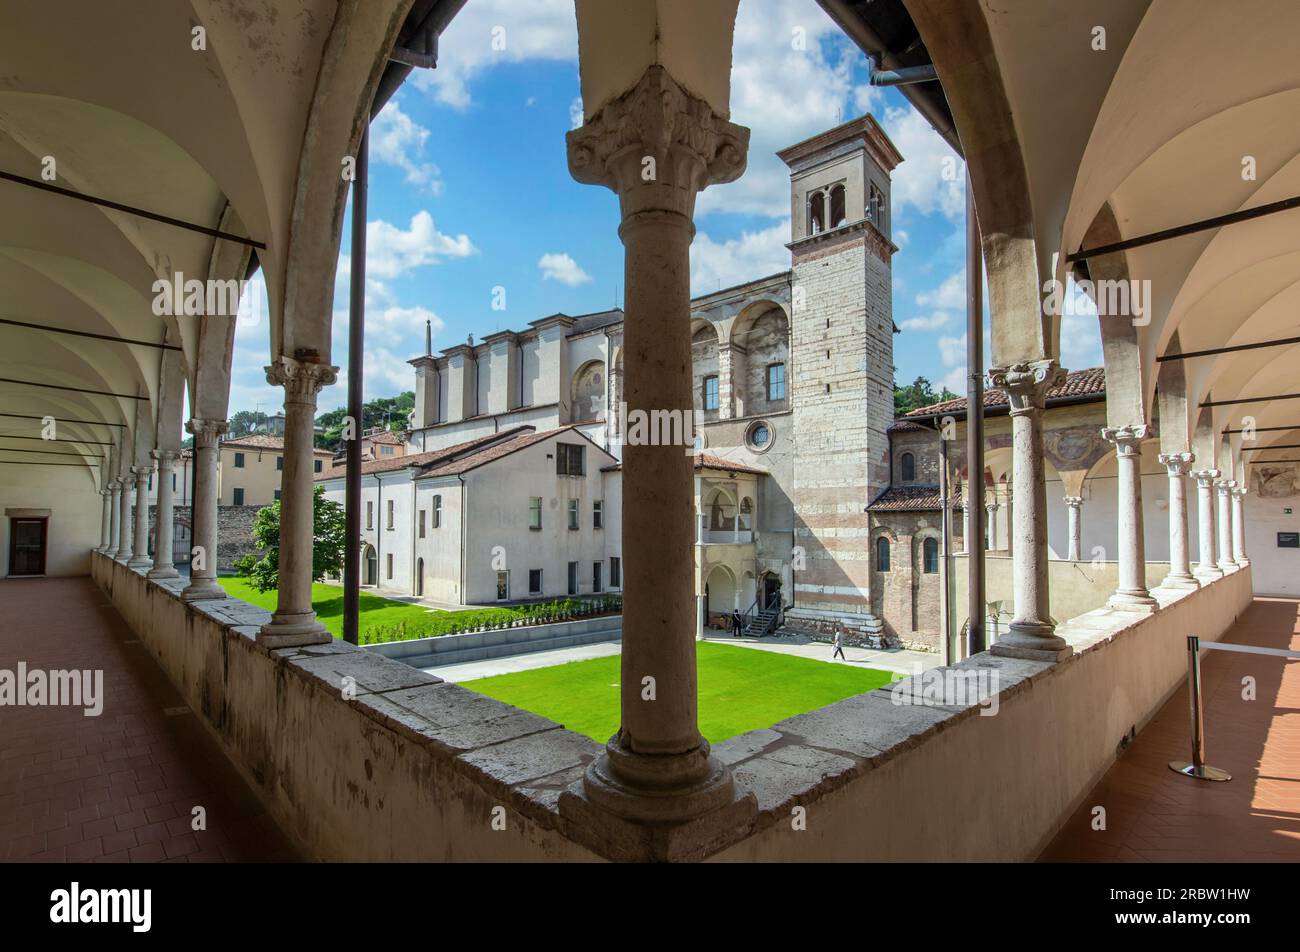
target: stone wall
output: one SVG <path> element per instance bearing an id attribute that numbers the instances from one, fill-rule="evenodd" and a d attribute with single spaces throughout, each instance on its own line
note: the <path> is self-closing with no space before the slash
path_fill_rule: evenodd
<path id="1" fill-rule="evenodd" d="M 218 506 L 218 540 L 217 573 L 229 573 L 234 571 L 234 563 L 245 555 L 251 553 L 260 558 L 265 552 L 254 545 L 252 534 L 253 523 L 262 506 Z M 174 506 L 174 518 L 179 530 L 176 534 L 175 557 L 177 564 L 188 563 L 190 531 L 192 517 L 190 506 Z M 149 517 L 150 534 L 153 538 L 156 506 L 151 505 Z"/>

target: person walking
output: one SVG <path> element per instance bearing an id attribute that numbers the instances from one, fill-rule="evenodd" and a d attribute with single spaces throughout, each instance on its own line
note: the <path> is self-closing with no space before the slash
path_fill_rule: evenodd
<path id="1" fill-rule="evenodd" d="M 842 634 L 842 626 L 837 623 L 834 633 L 833 644 L 833 660 L 837 657 L 842 660 L 847 660 L 843 651 Z"/>
<path id="2" fill-rule="evenodd" d="M 732 637 L 740 637 L 742 630 L 742 620 L 738 611 L 734 610 L 731 617 Z"/>

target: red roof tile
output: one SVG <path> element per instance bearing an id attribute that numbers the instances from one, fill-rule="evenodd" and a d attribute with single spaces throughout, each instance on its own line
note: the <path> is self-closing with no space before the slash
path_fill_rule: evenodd
<path id="1" fill-rule="evenodd" d="M 1104 368 L 1091 368 L 1069 372 L 1061 385 L 1048 391 L 1046 401 L 1048 405 L 1060 400 L 1093 395 L 1100 397 L 1105 394 L 1105 379 Z M 905 414 L 904 417 L 926 417 L 948 413 L 965 413 L 967 402 L 965 396 L 915 409 Z M 984 393 L 984 404 L 986 409 L 1008 406 L 1007 392 L 999 388 L 991 388 Z"/>
<path id="2" fill-rule="evenodd" d="M 433 451 L 403 456 L 382 457 L 363 460 L 361 470 L 363 475 L 379 472 L 389 472 L 411 467 L 423 467 L 448 461 L 455 457 L 472 452 L 486 444 L 522 433 L 533 433 L 532 427 L 520 426 L 513 429 L 491 434 Z M 346 474 L 346 464 L 340 464 L 325 470 L 314 477 L 314 481 L 341 478 Z"/>
<path id="3" fill-rule="evenodd" d="M 940 492 L 937 486 L 894 486 L 884 490 L 866 507 L 869 512 L 897 512 L 938 511 L 942 509 Z M 949 500 L 950 507 L 960 508 L 960 492 Z"/>
<path id="4" fill-rule="evenodd" d="M 700 453 L 694 456 L 693 468 L 698 470 L 705 468 L 731 472 L 740 472 L 761 475 L 767 475 L 768 471 L 758 467 L 733 460 L 729 460 L 710 453 Z M 601 468 L 605 472 L 619 471 L 622 467 L 621 462 Z"/>

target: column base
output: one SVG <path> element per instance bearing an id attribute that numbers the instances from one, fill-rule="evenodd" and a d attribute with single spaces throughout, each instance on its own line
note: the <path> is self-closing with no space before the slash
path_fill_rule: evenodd
<path id="1" fill-rule="evenodd" d="M 1158 601 L 1145 590 L 1139 591 L 1118 591 L 1112 594 L 1106 605 L 1107 609 L 1139 614 L 1153 614 L 1159 607 Z"/>
<path id="2" fill-rule="evenodd" d="M 227 592 L 212 578 L 198 578 L 192 580 L 181 593 L 182 600 L 191 601 L 223 598 L 227 597 Z"/>
<path id="3" fill-rule="evenodd" d="M 174 565 L 166 566 L 159 566 L 155 565 L 147 574 L 146 578 L 155 579 L 169 579 L 181 577 Z"/>
<path id="4" fill-rule="evenodd" d="M 316 619 L 315 611 L 309 611 L 305 613 L 274 613 L 271 622 L 261 628 L 256 637 L 257 643 L 269 648 L 279 648 L 332 643 L 334 639 L 332 633 Z"/>
<path id="5" fill-rule="evenodd" d="M 1192 574 L 1176 575 L 1171 574 L 1165 577 L 1160 583 L 1160 587 L 1165 589 L 1186 590 L 1192 590 L 1199 589 L 1200 583 Z"/>
<path id="6" fill-rule="evenodd" d="M 1198 568 L 1194 574 L 1196 578 L 1202 581 L 1202 583 L 1219 579 L 1224 576 L 1223 570 L 1217 567 Z"/>
<path id="7" fill-rule="evenodd" d="M 624 861 L 689 861 L 701 859 L 746 834 L 757 815 L 757 802 L 753 793 L 737 793 L 729 768 L 710 755 L 708 742 L 701 739 L 700 747 L 685 754 L 653 755 L 634 753 L 624 747 L 621 733 L 610 739 L 605 754 L 589 765 L 583 779 L 562 792 L 559 804 L 561 815 L 569 820 L 574 836 L 608 858 Z"/>
<path id="8" fill-rule="evenodd" d="M 153 560 L 146 556 L 134 556 L 126 562 L 127 566 L 131 568 L 151 568 L 153 564 Z"/>
<path id="9" fill-rule="evenodd" d="M 1069 657 L 1073 652 L 1072 647 L 1055 634 L 1053 625 L 1018 622 L 1013 620 L 1006 634 L 987 649 L 992 655 L 1053 663 Z"/>

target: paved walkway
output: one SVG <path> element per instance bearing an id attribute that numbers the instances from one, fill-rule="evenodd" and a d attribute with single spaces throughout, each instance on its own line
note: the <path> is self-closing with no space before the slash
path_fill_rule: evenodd
<path id="1" fill-rule="evenodd" d="M 1089 795 L 1040 859 L 1047 861 L 1154 862 L 1300 862 L 1300 661 L 1211 650 L 1202 652 L 1202 685 L 1207 763 L 1232 773 L 1229 782 L 1198 781 L 1174 773 L 1167 765 L 1173 759 L 1190 760 L 1190 726 L 1188 696 L 1185 685 L 1162 708 Z M 1300 599 L 1257 598 L 1224 637 L 1227 642 L 1300 650 Z M 1092 830 L 1092 810 L 1099 805 L 1106 808 L 1106 830 Z M 1243 699 L 1243 678 L 1254 678 L 1256 700 Z"/>
<path id="2" fill-rule="evenodd" d="M 829 644 L 795 638 L 775 639 L 733 638 L 725 632 L 708 629 L 705 640 L 803 657 L 835 664 L 847 664 L 912 674 L 916 664 L 924 670 L 940 665 L 941 660 L 937 654 L 902 650 L 885 650 L 845 647 L 845 661 L 831 658 L 832 649 Z M 426 672 L 450 682 L 462 682 L 484 677 L 540 668 L 618 654 L 621 650 L 621 641 L 610 641 L 568 648 L 556 649 L 445 666 L 425 668 Z"/>
<path id="3" fill-rule="evenodd" d="M 139 641 L 89 577 L 58 579 L 0 580 L 0 671 L 17 672 L 20 661 L 31 671 L 98 669 L 103 672 L 102 714 L 86 717 L 82 706 L 0 707 L 0 861 L 198 862 L 294 860 L 294 851 Z M 191 830 L 193 807 L 206 809 L 206 830 Z"/>

